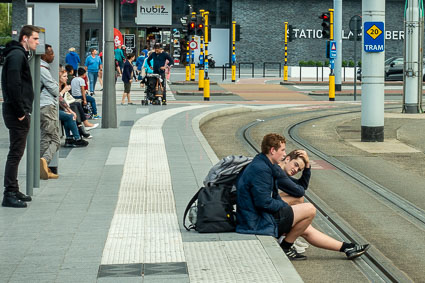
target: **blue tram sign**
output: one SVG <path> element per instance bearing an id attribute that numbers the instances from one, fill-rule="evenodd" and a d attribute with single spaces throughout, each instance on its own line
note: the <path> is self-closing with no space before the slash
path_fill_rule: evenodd
<path id="1" fill-rule="evenodd" d="M 384 33 L 385 35 L 384 28 L 384 22 L 365 22 L 364 25 L 363 29 L 364 41 L 364 51 L 367 52 L 383 52 L 384 50 L 384 44 L 385 40 Z"/>

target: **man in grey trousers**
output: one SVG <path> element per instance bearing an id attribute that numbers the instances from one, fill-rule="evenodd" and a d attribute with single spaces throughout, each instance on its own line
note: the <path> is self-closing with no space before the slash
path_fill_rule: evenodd
<path id="1" fill-rule="evenodd" d="M 54 80 L 50 72 L 50 64 L 54 59 L 54 53 L 51 45 L 45 44 L 45 54 L 41 55 L 40 76 L 41 83 L 40 104 L 40 127 L 41 131 L 40 150 L 40 178 L 44 180 L 51 179 L 57 179 L 58 175 L 53 173 L 49 170 L 48 165 L 52 159 L 54 154 L 58 151 L 60 146 L 59 127 L 58 102 L 59 88 L 58 82 Z"/>

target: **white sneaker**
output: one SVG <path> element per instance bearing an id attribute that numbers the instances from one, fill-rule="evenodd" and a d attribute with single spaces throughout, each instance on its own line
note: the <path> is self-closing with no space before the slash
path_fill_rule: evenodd
<path id="1" fill-rule="evenodd" d="M 305 252 L 307 250 L 305 248 L 298 246 L 294 244 L 293 246 L 297 252 L 297 253 L 301 254 Z"/>
<path id="2" fill-rule="evenodd" d="M 84 128 L 88 131 L 92 129 L 96 128 L 100 125 L 98 123 L 94 123 L 96 124 L 92 124 L 94 125 L 90 127 L 86 127 Z"/>
<path id="3" fill-rule="evenodd" d="M 297 238 L 294 244 L 300 247 L 307 248 L 309 247 L 309 244 L 303 241 L 299 238 Z"/>

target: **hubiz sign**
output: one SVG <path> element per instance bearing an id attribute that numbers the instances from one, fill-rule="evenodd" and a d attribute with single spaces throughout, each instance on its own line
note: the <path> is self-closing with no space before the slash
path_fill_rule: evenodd
<path id="1" fill-rule="evenodd" d="M 137 11 L 136 24 L 141 25 L 172 25 L 172 0 L 137 0 Z"/>

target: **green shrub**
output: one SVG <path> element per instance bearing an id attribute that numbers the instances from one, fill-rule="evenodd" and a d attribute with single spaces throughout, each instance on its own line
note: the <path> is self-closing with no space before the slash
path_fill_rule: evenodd
<path id="1" fill-rule="evenodd" d="M 322 67 L 323 65 L 324 64 L 320 61 L 316 61 L 315 64 L 316 67 Z"/>
<path id="2" fill-rule="evenodd" d="M 361 67 L 361 61 L 358 61 L 358 67 Z"/>
<path id="3" fill-rule="evenodd" d="M 300 61 L 299 62 L 299 66 L 301 67 L 306 66 L 306 62 L 302 60 Z"/>
<path id="4" fill-rule="evenodd" d="M 342 62 L 342 67 L 347 67 L 347 62 L 348 61 L 344 60 Z"/>
<path id="5" fill-rule="evenodd" d="M 329 60 L 325 60 L 324 66 L 327 66 L 325 67 L 329 66 L 330 63 Z"/>
<path id="6" fill-rule="evenodd" d="M 349 67 L 354 67 L 355 66 L 354 61 L 350 60 L 349 63 Z"/>
<path id="7" fill-rule="evenodd" d="M 310 60 L 308 61 L 307 62 L 307 66 L 311 67 L 315 66 L 315 61 L 311 60 Z"/>

